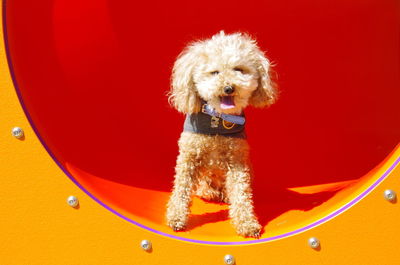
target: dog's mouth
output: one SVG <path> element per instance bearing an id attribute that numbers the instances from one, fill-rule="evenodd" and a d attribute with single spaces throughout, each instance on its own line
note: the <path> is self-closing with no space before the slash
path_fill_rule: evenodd
<path id="1" fill-rule="evenodd" d="M 230 109 L 235 108 L 234 97 L 235 96 L 221 96 L 220 99 L 220 105 L 221 109 Z"/>

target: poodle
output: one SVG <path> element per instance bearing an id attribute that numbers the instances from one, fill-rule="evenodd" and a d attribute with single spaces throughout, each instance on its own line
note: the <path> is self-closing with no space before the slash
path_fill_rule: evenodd
<path id="1" fill-rule="evenodd" d="M 246 106 L 263 107 L 273 104 L 277 97 L 277 88 L 271 77 L 271 64 L 252 38 L 246 34 L 240 33 L 226 34 L 222 31 L 209 39 L 195 42 L 187 46 L 178 57 L 174 65 L 172 73 L 171 90 L 169 94 L 170 104 L 180 112 L 186 114 L 183 131 L 179 140 L 179 153 L 176 164 L 173 190 L 168 203 L 166 217 L 168 225 L 175 231 L 184 230 L 188 223 L 192 194 L 210 201 L 229 203 L 229 216 L 238 235 L 259 238 L 262 228 L 255 215 L 252 198 L 251 179 L 252 172 L 249 157 L 249 148 L 244 128 L 245 120 L 243 111 Z"/>

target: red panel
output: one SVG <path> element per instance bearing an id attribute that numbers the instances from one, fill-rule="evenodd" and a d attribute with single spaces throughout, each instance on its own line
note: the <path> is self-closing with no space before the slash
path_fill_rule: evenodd
<path id="1" fill-rule="evenodd" d="M 242 1 L 134 1 L 96 0 L 78 1 L 56 0 L 30 1 L 14 0 L 7 2 L 7 35 L 11 63 L 22 100 L 37 130 L 46 144 L 59 161 L 97 177 L 92 179 L 76 171 L 74 177 L 82 183 L 89 183 L 88 190 L 128 211 L 133 211 L 130 199 L 117 199 L 120 191 L 105 187 L 100 179 L 133 187 L 162 191 L 170 191 L 177 151 L 177 142 L 184 118 L 168 106 L 166 92 L 169 88 L 170 73 L 175 58 L 188 41 L 211 36 L 223 28 L 226 32 L 243 31 L 252 34 L 276 65 L 282 97 L 273 108 L 262 110 L 247 109 L 247 128 L 256 175 L 255 184 L 255 196 L 262 203 L 273 198 L 262 195 L 269 190 L 283 199 L 268 219 L 290 209 L 309 209 L 327 199 L 326 194 L 312 200 L 291 194 L 285 188 L 358 179 L 382 161 L 400 140 L 400 118 L 398 105 L 400 97 L 399 61 L 399 5 L 397 1 L 363 0 L 315 1 L 311 0 L 267 1 L 256 0 Z"/>

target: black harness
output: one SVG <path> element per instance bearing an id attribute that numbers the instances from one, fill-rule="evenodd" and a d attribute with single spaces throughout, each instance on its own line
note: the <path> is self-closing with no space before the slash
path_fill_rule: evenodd
<path id="1" fill-rule="evenodd" d="M 193 114 L 187 115 L 184 124 L 184 131 L 208 135 L 219 135 L 229 137 L 239 138 L 246 139 L 245 128 L 245 123 L 244 112 L 240 115 L 234 115 L 220 114 L 213 110 L 208 106 L 204 104 L 201 112 Z M 233 123 L 232 120 L 237 120 L 244 124 Z"/>

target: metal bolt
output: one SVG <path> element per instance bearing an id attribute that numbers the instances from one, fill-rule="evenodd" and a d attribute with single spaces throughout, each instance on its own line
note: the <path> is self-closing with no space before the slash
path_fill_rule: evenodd
<path id="1" fill-rule="evenodd" d="M 23 132 L 22 128 L 18 127 L 14 127 L 12 130 L 12 135 L 18 139 L 20 139 L 24 137 L 24 130 Z"/>
<path id="2" fill-rule="evenodd" d="M 143 250 L 148 251 L 150 251 L 152 247 L 152 245 L 150 241 L 148 240 L 142 240 L 141 242 L 141 246 Z"/>
<path id="3" fill-rule="evenodd" d="M 224 260 L 225 264 L 230 265 L 231 265 L 235 264 L 235 260 L 233 256 L 229 254 L 227 254 L 226 256 L 225 254 Z"/>
<path id="4" fill-rule="evenodd" d="M 317 238 L 313 237 L 311 237 L 310 239 L 309 237 L 308 243 L 310 247 L 314 249 L 318 249 L 320 246 L 320 242 Z"/>
<path id="5" fill-rule="evenodd" d="M 396 201 L 396 193 L 392 190 L 388 189 L 384 191 L 384 196 L 386 200 L 392 202 Z"/>
<path id="6" fill-rule="evenodd" d="M 73 196 L 69 196 L 67 199 L 68 206 L 69 204 L 70 206 L 75 208 L 76 207 L 78 206 L 79 202 L 77 197 Z"/>

